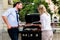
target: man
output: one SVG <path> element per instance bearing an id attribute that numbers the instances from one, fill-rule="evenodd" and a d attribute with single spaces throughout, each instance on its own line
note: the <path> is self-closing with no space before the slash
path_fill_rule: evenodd
<path id="1" fill-rule="evenodd" d="M 12 40 L 18 40 L 18 27 L 19 23 L 17 22 L 19 22 L 18 17 L 18 10 L 21 9 L 22 9 L 22 3 L 20 2 L 18 2 L 14 4 L 14 8 L 11 8 L 6 11 L 2 16 L 3 19 L 6 24 L 8 29 L 8 33 L 11 39 Z"/>

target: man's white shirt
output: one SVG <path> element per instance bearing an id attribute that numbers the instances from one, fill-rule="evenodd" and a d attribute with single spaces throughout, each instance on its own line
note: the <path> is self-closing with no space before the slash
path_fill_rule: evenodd
<path id="1" fill-rule="evenodd" d="M 13 27 L 18 26 L 17 18 L 16 15 L 16 11 L 19 12 L 15 9 L 17 8 L 11 8 L 7 10 L 2 16 L 6 16 L 8 20 L 8 21 L 12 28 Z"/>

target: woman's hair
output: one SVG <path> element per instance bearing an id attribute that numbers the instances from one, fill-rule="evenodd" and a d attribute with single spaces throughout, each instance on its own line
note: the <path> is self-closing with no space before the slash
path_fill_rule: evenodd
<path id="1" fill-rule="evenodd" d="M 39 4 L 38 11 L 41 12 L 40 10 L 42 10 L 43 13 L 48 13 L 44 5 L 41 4 L 40 6 Z"/>

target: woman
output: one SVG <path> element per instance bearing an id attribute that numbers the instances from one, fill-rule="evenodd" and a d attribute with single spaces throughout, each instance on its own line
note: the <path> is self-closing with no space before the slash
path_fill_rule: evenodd
<path id="1" fill-rule="evenodd" d="M 52 40 L 53 36 L 53 33 L 51 25 L 51 19 L 50 15 L 46 10 L 45 6 L 43 5 L 39 5 L 38 10 L 38 11 L 40 14 L 40 21 L 42 25 L 41 29 L 42 31 L 42 40 Z"/>

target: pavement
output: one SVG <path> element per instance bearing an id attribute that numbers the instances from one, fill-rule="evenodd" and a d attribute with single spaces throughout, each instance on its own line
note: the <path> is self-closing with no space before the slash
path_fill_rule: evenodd
<path id="1" fill-rule="evenodd" d="M 2 40 L 2 33 L 0 31 L 0 40 Z"/>
<path id="2" fill-rule="evenodd" d="M 1 33 L 0 31 L 0 40 L 11 40 L 7 32 L 3 32 Z M 21 34 L 19 34 L 19 40 L 21 40 Z"/>
<path id="3" fill-rule="evenodd" d="M 0 34 L 0 40 L 11 40 L 8 34 L 8 33 L 5 32 L 5 33 Z M 58 33 L 54 34 L 54 36 L 53 40 L 60 40 L 60 33 L 56 34 Z M 19 40 L 21 40 L 21 34 L 19 34 Z"/>
<path id="4" fill-rule="evenodd" d="M 7 31 L 0 30 L 0 40 L 11 40 L 7 32 Z M 53 40 L 60 40 L 60 33 L 54 33 Z M 19 40 L 21 40 L 21 34 L 19 34 Z"/>

